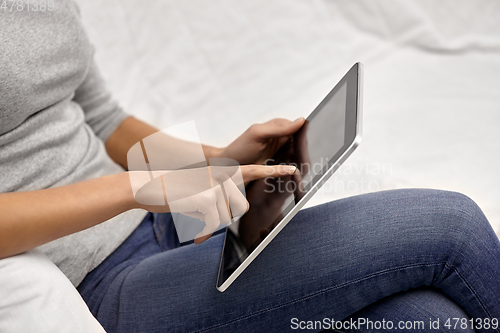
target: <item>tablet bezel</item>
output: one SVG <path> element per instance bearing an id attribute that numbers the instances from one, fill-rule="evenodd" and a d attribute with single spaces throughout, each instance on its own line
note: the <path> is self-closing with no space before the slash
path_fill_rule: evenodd
<path id="1" fill-rule="evenodd" d="M 346 105 L 346 118 L 350 117 L 350 121 L 355 121 L 355 133 L 349 137 L 346 132 L 345 142 L 343 146 L 339 151 L 345 150 L 333 163 L 328 163 L 326 171 L 317 175 L 319 179 L 315 179 L 309 184 L 312 184 L 306 193 L 270 232 L 255 249 L 251 252 L 228 278 L 220 285 L 219 284 L 224 257 L 224 251 L 227 240 L 227 229 L 225 234 L 224 245 L 222 250 L 216 286 L 220 292 L 224 292 L 246 268 L 288 223 L 305 204 L 331 176 L 352 153 L 359 144 L 361 140 L 362 120 L 362 95 L 363 65 L 358 62 L 352 66 L 350 70 L 344 76 L 306 119 L 312 119 L 322 108 L 343 84 L 347 82 L 347 93 L 346 100 L 355 100 L 354 115 L 349 110 L 349 105 Z M 356 89 L 349 89 L 353 79 Z M 349 94 L 357 94 L 354 98 Z"/>

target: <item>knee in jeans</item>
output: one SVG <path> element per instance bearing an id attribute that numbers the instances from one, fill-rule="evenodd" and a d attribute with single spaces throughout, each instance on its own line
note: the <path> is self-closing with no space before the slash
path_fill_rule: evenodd
<path id="1" fill-rule="evenodd" d="M 429 209 L 434 210 L 444 224 L 446 224 L 446 228 L 452 231 L 459 232 L 463 235 L 462 239 L 476 235 L 480 232 L 491 228 L 490 224 L 477 204 L 469 197 L 461 193 L 449 191 L 440 191 L 432 190 L 432 199 L 434 203 Z"/>
<path id="2" fill-rule="evenodd" d="M 460 233 L 469 234 L 479 230 L 484 230 L 487 228 L 491 228 L 482 211 L 472 199 L 465 195 L 457 192 L 431 189 L 403 189 L 401 190 L 395 190 L 392 194 L 393 198 L 404 198 L 403 202 L 409 214 L 418 214 L 423 218 L 422 223 L 431 223 L 437 229 L 449 230 L 455 234 Z"/>
<path id="3" fill-rule="evenodd" d="M 469 197 L 461 193 L 455 192 L 447 192 L 452 205 L 450 214 L 456 216 L 460 223 L 466 223 L 461 227 L 465 227 L 467 229 L 474 229 L 480 227 L 484 227 L 484 223 L 488 223 L 482 211 L 476 203 Z"/>

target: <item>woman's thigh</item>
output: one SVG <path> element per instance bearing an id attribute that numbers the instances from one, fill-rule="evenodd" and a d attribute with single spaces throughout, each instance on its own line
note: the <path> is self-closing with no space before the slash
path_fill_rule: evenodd
<path id="1" fill-rule="evenodd" d="M 149 258 L 123 273 L 109 288 L 98 312 L 98 318 L 110 333 L 116 328 L 121 332 L 218 331 L 236 332 L 283 331 L 290 328 L 292 317 L 306 320 L 343 319 L 376 301 L 402 291 L 426 285 L 439 288 L 474 317 L 500 317 L 496 294 L 500 295 L 499 282 L 495 280 L 500 274 L 500 248 L 498 240 L 485 217 L 471 200 L 458 193 L 429 190 L 397 190 L 370 194 L 343 199 L 301 211 L 223 294 L 215 288 L 224 235 L 216 236 L 201 245 L 187 245 Z"/>

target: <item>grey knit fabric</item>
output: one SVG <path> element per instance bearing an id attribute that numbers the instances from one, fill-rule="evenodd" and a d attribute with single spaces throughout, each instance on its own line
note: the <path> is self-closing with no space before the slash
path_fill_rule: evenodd
<path id="1" fill-rule="evenodd" d="M 121 167 L 112 161 L 105 151 L 104 142 L 127 116 L 111 97 L 93 61 L 93 49 L 87 38 L 79 18 L 78 10 L 71 0 L 57 0 L 53 10 L 37 11 L 20 10 L 0 9 L 0 192 L 28 191 L 60 186 L 124 171 Z M 146 214 L 144 210 L 133 210 L 120 215 L 102 224 L 39 247 L 68 277 L 76 287 L 86 275 L 116 249 L 137 226 Z"/>

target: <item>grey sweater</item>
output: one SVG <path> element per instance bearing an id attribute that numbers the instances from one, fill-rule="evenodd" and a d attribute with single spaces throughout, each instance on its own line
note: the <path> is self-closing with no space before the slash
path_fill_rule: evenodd
<path id="1" fill-rule="evenodd" d="M 121 167 L 112 161 L 105 151 L 104 143 L 117 127 L 127 116 L 111 97 L 93 61 L 93 49 L 87 38 L 79 18 L 79 12 L 71 0 L 57 0 L 53 11 L 18 11 L 14 5 L 14 11 L 0 9 L 0 192 L 29 191 L 60 186 L 124 171 Z M 146 212 L 141 210 L 132 210 L 99 225 L 41 246 L 41 250 L 64 272 L 75 286 L 125 240 L 145 216 Z"/>

